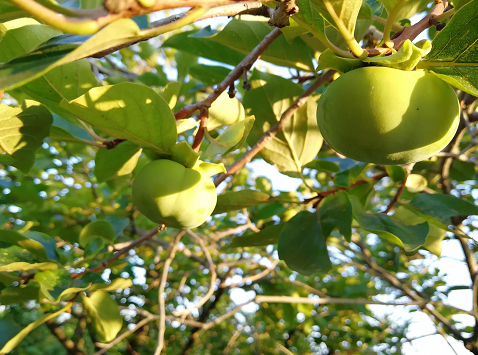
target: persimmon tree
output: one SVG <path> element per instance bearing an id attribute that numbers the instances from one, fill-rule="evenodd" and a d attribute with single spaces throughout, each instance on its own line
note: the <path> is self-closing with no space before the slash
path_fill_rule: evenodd
<path id="1" fill-rule="evenodd" d="M 223 0 L 80 0 L 0 0 L 0 342 L 0 354 L 215 354 L 252 353 L 345 354 L 399 354 L 413 343 L 408 323 L 375 314 L 373 304 L 400 308 L 404 312 L 422 312 L 446 342 L 452 337 L 474 354 L 478 354 L 478 291 L 476 251 L 477 180 L 476 99 L 478 93 L 478 0 L 435 1 L 421 0 L 293 0 L 271 1 Z M 452 243 L 460 246 L 469 275 L 468 284 L 447 286 L 442 272 L 428 267 Z M 277 188 L 277 180 L 266 176 L 256 164 L 262 160 L 299 183 L 283 192 Z M 381 94 L 393 87 L 393 94 L 377 99 L 369 72 L 394 72 L 389 86 L 379 75 Z M 402 113 L 410 122 L 386 136 L 382 124 L 401 124 L 399 110 L 416 110 L 412 103 L 427 112 Z M 472 305 L 452 305 L 447 297 L 457 289 L 472 293 Z M 392 154 L 377 162 L 395 143 L 414 152 L 399 160 Z M 377 135 L 369 129 L 370 118 L 383 115 Z M 462 314 L 472 319 L 475 327 L 464 327 L 453 317 Z M 424 143 L 430 135 L 435 142 L 431 149 Z M 430 98 L 438 90 L 446 96 Z"/>

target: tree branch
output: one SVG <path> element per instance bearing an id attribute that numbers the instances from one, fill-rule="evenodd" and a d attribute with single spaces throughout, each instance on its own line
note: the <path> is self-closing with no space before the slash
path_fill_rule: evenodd
<path id="1" fill-rule="evenodd" d="M 163 225 L 159 227 L 132 242 L 127 246 L 117 252 L 111 257 L 97 266 L 79 273 L 71 273 L 72 278 L 80 277 L 87 273 L 99 271 L 104 269 L 111 263 L 116 260 L 121 256 L 125 254 L 130 250 L 150 239 L 160 231 L 166 227 Z"/>
<path id="2" fill-rule="evenodd" d="M 282 115 L 280 119 L 276 124 L 266 131 L 256 144 L 242 157 L 228 168 L 226 173 L 217 177 L 214 183 L 217 186 L 228 177 L 234 174 L 250 161 L 265 145 L 275 137 L 278 132 L 282 130 L 288 121 L 298 109 L 304 105 L 310 95 L 314 93 L 318 88 L 330 80 L 335 72 L 336 71 L 330 70 L 323 74 L 306 90 L 302 93 Z"/>
<path id="3" fill-rule="evenodd" d="M 158 344 L 154 353 L 156 355 L 160 355 L 161 352 L 164 346 L 164 338 L 166 322 L 165 305 L 165 297 L 164 293 L 170 266 L 174 259 L 179 242 L 181 238 L 185 233 L 185 231 L 180 231 L 177 235 L 169 251 L 168 256 L 163 266 L 163 271 L 159 288 L 158 295 L 158 300 L 160 311 L 159 330 L 158 328 L 159 335 L 158 340 Z"/>
<path id="4" fill-rule="evenodd" d="M 211 105 L 219 96 L 223 92 L 232 84 L 243 75 L 244 70 L 248 70 L 256 60 L 260 57 L 273 41 L 279 37 L 282 33 L 280 29 L 274 28 L 231 72 L 227 76 L 214 90 L 205 100 L 197 103 L 184 106 L 181 110 L 175 113 L 175 118 L 180 119 L 188 117 L 195 111 L 203 107 L 209 108 Z"/>

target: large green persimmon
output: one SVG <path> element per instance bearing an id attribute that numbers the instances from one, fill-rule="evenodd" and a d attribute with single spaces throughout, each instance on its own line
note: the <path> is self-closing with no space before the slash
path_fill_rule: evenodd
<path id="1" fill-rule="evenodd" d="M 331 83 L 318 101 L 317 119 L 320 130 L 326 142 L 336 151 L 350 158 L 361 161 L 379 164 L 405 164 L 426 159 L 441 151 L 450 141 L 456 132 L 459 122 L 459 104 L 453 88 L 437 77 L 422 70 L 406 71 L 383 67 L 366 67 L 347 72 Z"/>
<path id="2" fill-rule="evenodd" d="M 134 204 L 138 210 L 151 220 L 159 224 L 163 223 L 168 227 L 184 229 L 194 228 L 204 223 L 214 210 L 217 200 L 215 187 L 211 179 L 200 172 L 186 167 L 174 161 L 168 160 L 155 160 L 144 167 L 138 174 L 134 181 L 132 191 Z"/>

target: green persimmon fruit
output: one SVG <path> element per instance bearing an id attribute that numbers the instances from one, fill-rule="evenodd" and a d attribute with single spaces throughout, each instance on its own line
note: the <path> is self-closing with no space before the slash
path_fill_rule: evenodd
<path id="1" fill-rule="evenodd" d="M 352 159 L 377 164 L 405 164 L 426 159 L 441 151 L 450 141 L 456 132 L 459 122 L 459 102 L 452 87 L 437 77 L 422 70 L 406 71 L 383 67 L 366 67 L 347 72 L 329 85 L 318 101 L 317 118 L 320 130 L 325 140 L 334 150 Z"/>
<path id="2" fill-rule="evenodd" d="M 211 179 L 200 172 L 186 167 L 176 162 L 169 160 L 155 160 L 144 167 L 135 178 L 132 189 L 133 201 L 137 209 L 149 219 L 159 224 L 164 223 L 166 227 L 185 229 L 194 228 L 204 223 L 214 210 L 217 200 L 215 187 Z"/>

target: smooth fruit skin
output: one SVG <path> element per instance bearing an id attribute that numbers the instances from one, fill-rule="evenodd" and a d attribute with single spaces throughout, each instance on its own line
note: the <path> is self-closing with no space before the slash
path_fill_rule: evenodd
<path id="1" fill-rule="evenodd" d="M 159 224 L 165 223 L 166 227 L 185 229 L 194 228 L 204 223 L 214 210 L 217 200 L 216 189 L 211 179 L 192 169 L 187 168 L 176 162 L 168 160 L 155 160 L 144 167 L 138 174 L 133 183 L 132 191 L 134 204 L 138 210 L 151 220 Z"/>
<path id="2" fill-rule="evenodd" d="M 398 164 L 406 164 L 427 159 L 442 150 L 450 141 L 456 132 L 459 122 L 459 104 L 453 88 L 437 77 L 422 70 L 406 71 L 383 67 L 365 67 L 348 72 L 331 83 L 318 101 L 317 118 L 320 130 L 326 142 L 336 151 L 355 160 L 383 165 Z"/>

